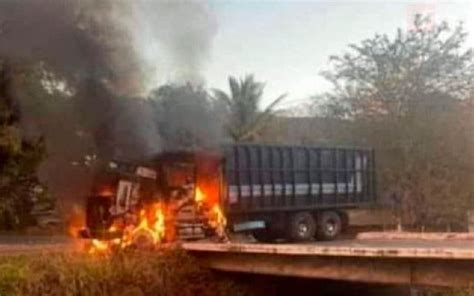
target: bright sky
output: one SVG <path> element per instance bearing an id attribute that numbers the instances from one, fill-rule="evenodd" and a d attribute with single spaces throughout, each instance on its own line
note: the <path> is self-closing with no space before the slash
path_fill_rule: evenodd
<path id="1" fill-rule="evenodd" d="M 318 1 L 298 1 L 288 0 L 284 1 L 230 0 L 212 0 L 211 6 L 217 16 L 218 24 L 218 31 L 214 41 L 210 59 L 204 71 L 207 86 L 228 90 L 228 75 L 241 76 L 252 72 L 258 80 L 266 82 L 265 103 L 283 93 L 289 93 L 285 107 L 295 107 L 310 96 L 328 90 L 329 84 L 318 74 L 328 66 L 329 55 L 344 53 L 349 43 L 356 43 L 377 33 L 395 34 L 397 27 L 407 28 L 410 12 L 417 11 L 434 13 L 436 22 L 446 20 L 451 23 L 464 21 L 468 30 L 474 35 L 474 3 L 457 1 L 445 2 L 436 1 L 422 2 L 411 1 L 386 3 L 386 1 L 334 1 L 330 2 Z M 474 37 L 469 41 L 474 47 Z"/>

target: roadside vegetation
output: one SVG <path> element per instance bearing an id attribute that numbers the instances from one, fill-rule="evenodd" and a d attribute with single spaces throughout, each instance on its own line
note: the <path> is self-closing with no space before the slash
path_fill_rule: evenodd
<path id="1" fill-rule="evenodd" d="M 86 254 L 51 254 L 38 256 L 30 255 L 0 258 L 0 295 L 94 295 L 136 296 L 145 295 L 210 295 L 251 295 L 249 287 L 222 277 L 200 267 L 193 259 L 180 250 L 167 250 L 160 252 L 132 252 L 118 253 L 110 257 L 93 256 Z"/>
<path id="2" fill-rule="evenodd" d="M 294 144 L 337 146 L 357 146 L 374 148 L 376 156 L 378 202 L 383 206 L 392 208 L 400 224 L 417 230 L 434 231 L 462 231 L 467 229 L 467 211 L 473 208 L 474 190 L 472 183 L 474 176 L 474 139 L 472 131 L 474 127 L 474 54 L 467 41 L 467 34 L 462 24 L 453 26 L 443 23 L 431 27 L 428 19 L 418 16 L 411 31 L 399 29 L 392 34 L 384 35 L 377 34 L 358 43 L 349 45 L 343 53 L 330 57 L 328 69 L 321 74 L 334 86 L 328 92 L 316 95 L 312 99 L 310 116 L 295 118 L 281 118 L 275 125 L 267 127 L 261 134 L 260 141 Z"/>
<path id="3" fill-rule="evenodd" d="M 285 98 L 287 94 L 282 94 L 268 104 L 265 108 L 261 109 L 265 84 L 255 80 L 253 75 L 248 75 L 239 80 L 231 75 L 229 78 L 229 85 L 230 93 L 228 94 L 221 90 L 213 89 L 214 96 L 217 106 L 222 107 L 218 111 L 222 112 L 226 119 L 224 124 L 227 135 L 235 142 L 245 142 L 258 141 L 261 135 L 259 134 L 264 126 L 269 124 L 272 117 L 278 112 L 276 110 Z"/>
<path id="4" fill-rule="evenodd" d="M 422 289 L 416 290 L 416 295 L 423 296 L 468 296 L 472 295 L 473 291 L 472 289 L 452 288 L 446 288 L 444 289 L 440 288 L 436 289 L 430 288 L 426 288 Z"/>
<path id="5" fill-rule="evenodd" d="M 421 230 L 428 229 L 441 231 L 464 230 L 467 224 L 467 209 L 473 208 L 474 192 L 472 182 L 474 175 L 474 138 L 472 133 L 474 114 L 474 53 L 467 43 L 467 34 L 462 24 L 452 27 L 444 22 L 430 28 L 430 20 L 419 16 L 414 20 L 413 29 L 406 32 L 399 29 L 394 36 L 376 35 L 357 44 L 350 45 L 345 54 L 330 57 L 331 68 L 322 74 L 333 84 L 333 90 L 314 101 L 319 104 L 319 114 L 324 117 L 345 121 L 350 134 L 340 133 L 347 136 L 337 139 L 340 143 L 373 147 L 376 152 L 379 183 L 379 201 L 397 211 L 402 223 L 412 225 Z"/>
<path id="6" fill-rule="evenodd" d="M 33 218 L 30 213 L 35 203 L 43 196 L 34 190 L 38 190 L 40 185 L 37 176 L 37 168 L 40 163 L 45 157 L 45 148 L 43 138 L 29 139 L 25 139 L 21 134 L 21 130 L 19 126 L 19 108 L 13 100 L 11 100 L 9 93 L 11 90 L 9 87 L 15 74 L 11 72 L 11 68 L 0 60 L 0 174 L 0 196 L 2 197 L 0 203 L 0 229 L 11 230 L 17 230 L 32 224 Z"/>

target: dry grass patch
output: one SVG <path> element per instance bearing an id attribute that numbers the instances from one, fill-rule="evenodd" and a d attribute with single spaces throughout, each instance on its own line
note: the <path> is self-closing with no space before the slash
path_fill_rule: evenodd
<path id="1" fill-rule="evenodd" d="M 53 254 L 37 256 L 24 256 L 0 258 L 0 295 L 121 295 L 125 296 L 152 295 L 204 295 L 247 295 L 251 294 L 248 288 L 213 273 L 206 269 L 201 268 L 194 259 L 181 250 L 164 250 L 156 252 L 122 252 L 107 257 L 91 256 L 84 254 Z"/>

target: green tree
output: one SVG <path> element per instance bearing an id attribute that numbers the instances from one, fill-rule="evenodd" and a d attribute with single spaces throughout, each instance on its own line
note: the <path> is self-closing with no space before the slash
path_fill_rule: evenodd
<path id="1" fill-rule="evenodd" d="M 414 29 L 407 32 L 398 29 L 396 36 L 392 39 L 386 35 L 377 35 L 373 38 L 364 40 L 359 45 L 353 44 L 349 45 L 350 50 L 341 56 L 330 56 L 331 69 L 322 73 L 334 86 L 332 93 L 327 96 L 327 111 L 337 116 L 362 116 L 386 114 L 397 116 L 403 115 L 418 99 L 438 94 L 442 94 L 451 99 L 463 99 L 469 95 L 474 81 L 474 73 L 473 52 L 471 48 L 465 49 L 467 34 L 461 24 L 451 30 L 447 23 L 442 23 L 431 30 L 425 30 L 424 28 L 429 19 L 418 16 L 414 22 Z"/>
<path id="2" fill-rule="evenodd" d="M 322 74 L 335 86 L 332 91 L 316 102 L 325 116 L 345 119 L 352 123 L 353 134 L 346 142 L 375 147 L 377 155 L 381 198 L 389 202 L 400 201 L 404 217 L 421 226 L 431 226 L 442 228 L 464 224 L 466 210 L 474 194 L 469 181 L 474 175 L 474 144 L 472 140 L 472 105 L 469 101 L 474 80 L 474 58 L 472 50 L 466 47 L 466 34 L 461 24 L 452 30 L 445 22 L 435 26 L 430 30 L 425 30 L 427 19 L 417 16 L 413 30 L 406 32 L 399 29 L 394 39 L 384 35 L 377 35 L 358 44 L 349 46 L 350 51 L 340 56 L 330 57 L 331 68 Z"/>
<path id="3" fill-rule="evenodd" d="M 36 172 L 37 168 L 44 156 L 44 144 L 42 139 L 28 141 L 22 137 L 18 124 L 19 122 L 19 112 L 15 102 L 12 98 L 11 91 L 11 85 L 16 75 L 7 63 L 3 62 L 0 66 L 0 179 L 0 228 L 5 229 L 16 229 L 24 227 L 32 223 L 31 210 L 34 204 L 35 190 L 39 184 Z"/>
<path id="4" fill-rule="evenodd" d="M 229 135 L 235 141 L 248 141 L 255 140 L 258 136 L 258 132 L 264 127 L 275 112 L 275 109 L 287 95 L 282 95 L 275 99 L 268 105 L 264 109 L 260 109 L 263 97 L 264 84 L 260 82 L 255 81 L 253 75 L 247 75 L 245 78 L 238 80 L 234 77 L 229 77 L 229 83 L 230 93 L 228 94 L 221 90 L 213 90 L 215 99 L 223 106 L 224 112 L 228 114 L 226 127 Z"/>

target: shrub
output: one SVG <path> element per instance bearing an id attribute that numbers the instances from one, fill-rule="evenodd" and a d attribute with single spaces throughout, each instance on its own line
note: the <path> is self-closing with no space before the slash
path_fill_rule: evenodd
<path id="1" fill-rule="evenodd" d="M 164 250 L 152 252 L 123 252 L 108 256 L 92 256 L 85 254 L 52 254 L 37 256 L 25 256 L 4 258 L 0 260 L 0 295 L 118 295 L 125 296 L 148 295 L 203 295 L 250 295 L 249 289 L 226 278 L 221 277 L 199 266 L 197 262 L 183 251 L 179 250 Z"/>

